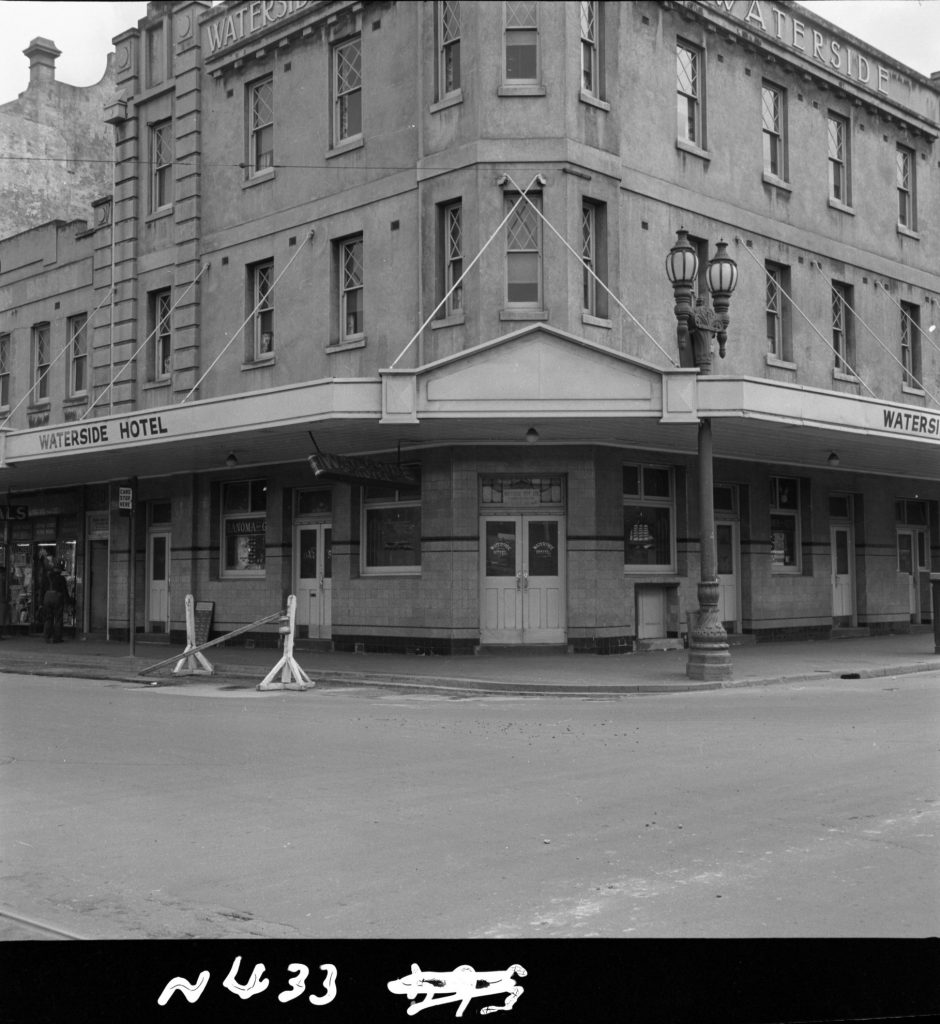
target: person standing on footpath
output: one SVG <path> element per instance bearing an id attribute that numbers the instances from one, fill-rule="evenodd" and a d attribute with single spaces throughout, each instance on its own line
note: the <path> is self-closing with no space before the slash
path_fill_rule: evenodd
<path id="1" fill-rule="evenodd" d="M 63 624 L 64 608 L 67 595 L 67 584 L 63 574 L 64 567 L 63 561 L 57 561 L 50 572 L 49 577 L 49 587 L 43 599 L 44 623 L 44 636 L 47 643 L 58 643 L 63 642 Z"/>

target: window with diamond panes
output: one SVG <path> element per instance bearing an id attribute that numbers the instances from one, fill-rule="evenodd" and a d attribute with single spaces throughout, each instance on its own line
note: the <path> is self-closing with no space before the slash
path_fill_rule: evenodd
<path id="1" fill-rule="evenodd" d="M 33 401 L 46 401 L 49 397 L 50 341 L 50 326 L 47 322 L 33 326 Z"/>
<path id="2" fill-rule="evenodd" d="M 172 354 L 171 314 L 171 289 L 164 289 L 150 293 L 148 314 L 150 330 L 152 337 L 153 365 L 153 380 L 167 379 L 170 375 Z"/>
<path id="3" fill-rule="evenodd" d="M 338 144 L 361 134 L 362 130 L 361 67 L 361 39 L 357 37 L 334 47 L 334 90 L 335 94 L 334 127 L 334 142 Z"/>
<path id="4" fill-rule="evenodd" d="M 911 230 L 915 229 L 914 206 L 914 155 L 912 150 L 900 145 L 897 148 L 897 184 L 898 206 L 898 223 L 902 226 Z"/>
<path id="5" fill-rule="evenodd" d="M 700 56 L 699 51 L 678 43 L 676 53 L 677 97 L 677 126 L 679 139 L 699 147 L 703 146 L 701 123 L 701 109 Z"/>
<path id="6" fill-rule="evenodd" d="M 901 358 L 903 370 L 903 383 L 906 387 L 922 389 L 921 376 L 921 351 L 919 322 L 920 318 L 920 308 L 915 304 L 902 301 L 900 317 L 901 347 Z"/>
<path id="7" fill-rule="evenodd" d="M 70 396 L 84 395 L 87 391 L 87 314 L 81 314 L 67 318 L 69 373 L 69 392 Z"/>
<path id="8" fill-rule="evenodd" d="M 510 217 L 506 226 L 507 250 L 507 285 L 506 300 L 508 305 L 541 307 L 541 223 L 539 214 L 530 203 L 541 210 L 541 196 L 529 194 L 527 198 L 523 198 Z M 508 195 L 505 200 L 507 213 L 521 197 Z"/>
<path id="9" fill-rule="evenodd" d="M 507 0 L 504 5 L 505 27 L 505 75 L 507 82 L 517 82 L 534 83 L 538 81 L 539 69 L 538 19 L 536 2 L 528 2 Z"/>
<path id="10" fill-rule="evenodd" d="M 273 77 L 269 76 L 249 86 L 250 122 L 249 144 L 250 156 L 250 172 L 255 175 L 271 169 L 274 165 L 274 114 Z"/>
<path id="11" fill-rule="evenodd" d="M 168 121 L 151 127 L 151 213 L 171 206 L 173 201 L 172 186 L 173 159 L 172 154 L 172 123 Z"/>
<path id="12" fill-rule="evenodd" d="M 764 172 L 771 176 L 782 179 L 786 179 L 784 125 L 785 109 L 784 91 L 775 85 L 766 82 L 761 88 L 762 104 L 762 128 Z"/>
<path id="13" fill-rule="evenodd" d="M 364 334 L 364 301 L 363 242 L 362 237 L 341 242 L 339 251 L 341 292 L 340 297 L 340 311 L 341 341 L 360 340 Z"/>
<path id="14" fill-rule="evenodd" d="M 847 121 L 842 117 L 830 114 L 827 119 L 829 183 L 829 198 L 843 205 L 850 205 L 847 139 Z"/>
<path id="15" fill-rule="evenodd" d="M 273 293 L 274 277 L 273 261 L 268 260 L 249 267 L 249 300 L 251 304 L 251 315 L 253 351 L 253 359 L 269 359 L 274 353 L 274 297 Z"/>
<path id="16" fill-rule="evenodd" d="M 438 4 L 439 71 L 438 90 L 438 99 L 444 99 L 459 92 L 461 87 L 460 48 L 460 0 L 444 0 Z"/>
<path id="17" fill-rule="evenodd" d="M 789 362 L 792 358 L 791 324 L 789 302 L 787 297 L 790 287 L 790 273 L 788 267 L 768 261 L 765 264 L 766 293 L 765 312 L 766 332 L 769 354 L 778 359 Z"/>
<path id="18" fill-rule="evenodd" d="M 854 361 L 854 327 L 851 316 L 852 298 L 852 287 L 840 282 L 832 282 L 832 340 L 836 370 L 852 374 Z"/>
<path id="19" fill-rule="evenodd" d="M 445 317 L 459 314 L 463 310 L 462 300 L 463 284 L 456 284 L 463 272 L 462 207 L 460 201 L 443 207 L 444 259 L 444 272 L 443 277 L 444 291 L 447 296 L 444 309 Z"/>
<path id="20" fill-rule="evenodd" d="M 598 5 L 596 0 L 580 0 L 581 69 L 581 89 L 586 93 L 597 98 L 600 97 L 598 74 L 598 47 L 597 24 Z"/>
<path id="21" fill-rule="evenodd" d="M 10 343 L 10 333 L 0 334 L 0 408 L 8 408 L 10 401 L 10 370 L 11 362 Z"/>
<path id="22" fill-rule="evenodd" d="M 591 315 L 597 315 L 596 250 L 597 237 L 596 210 L 595 205 L 585 201 L 582 205 L 582 249 L 581 253 L 583 268 L 582 272 L 583 280 L 583 293 L 582 302 L 584 311 Z"/>

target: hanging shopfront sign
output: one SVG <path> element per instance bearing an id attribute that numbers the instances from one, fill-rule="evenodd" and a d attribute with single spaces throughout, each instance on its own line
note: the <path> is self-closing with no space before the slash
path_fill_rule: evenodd
<path id="1" fill-rule="evenodd" d="M 384 463 L 360 458 L 321 453 L 309 456 L 308 461 L 317 479 L 327 478 L 367 484 L 376 483 L 415 485 L 418 481 L 416 475 L 410 468 L 397 464 Z"/>

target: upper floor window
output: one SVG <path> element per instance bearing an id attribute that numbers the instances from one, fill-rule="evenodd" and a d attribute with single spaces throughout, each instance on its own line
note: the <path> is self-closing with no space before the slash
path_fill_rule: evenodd
<path id="1" fill-rule="evenodd" d="M 506 223 L 506 245 L 507 249 L 506 266 L 506 300 L 508 305 L 542 307 L 542 238 L 541 219 L 538 212 L 541 208 L 541 195 L 526 194 Z M 519 195 L 505 195 L 505 208 L 508 213 L 519 199 Z"/>
<path id="2" fill-rule="evenodd" d="M 798 573 L 800 569 L 800 495 L 799 480 L 794 478 L 771 477 L 770 485 L 771 572 L 779 573 Z"/>
<path id="3" fill-rule="evenodd" d="M 455 316 L 463 310 L 462 299 L 463 285 L 457 283 L 463 272 L 462 205 L 460 201 L 444 205 L 441 212 L 441 223 L 443 262 L 442 275 L 443 295 L 447 295 L 443 312 L 445 316 Z"/>
<path id="4" fill-rule="evenodd" d="M 443 0 L 437 4 L 438 62 L 438 99 L 444 99 L 459 93 L 461 86 L 460 48 L 461 41 L 460 10 L 460 0 Z"/>
<path id="5" fill-rule="evenodd" d="M 173 202 L 173 155 L 172 122 L 166 121 L 152 126 L 150 130 L 150 211 L 154 212 L 171 206 Z"/>
<path id="6" fill-rule="evenodd" d="M 590 316 L 605 318 L 608 312 L 607 303 L 607 293 L 600 283 L 606 281 L 606 204 L 586 199 L 582 201 L 582 226 L 581 247 L 582 269 L 582 308 L 584 313 Z"/>
<path id="7" fill-rule="evenodd" d="M 357 36 L 334 47 L 334 144 L 339 144 L 362 133 L 362 107 L 361 38 Z"/>
<path id="8" fill-rule="evenodd" d="M 839 115 L 829 113 L 827 120 L 828 144 L 829 198 L 842 205 L 851 205 L 850 186 L 850 175 L 848 133 L 848 121 Z"/>
<path id="9" fill-rule="evenodd" d="M 153 380 L 165 380 L 170 377 L 172 361 L 172 346 L 171 315 L 172 305 L 170 289 L 162 289 L 149 294 L 149 311 L 150 330 L 153 337 Z"/>
<path id="10" fill-rule="evenodd" d="M 87 315 L 83 313 L 76 316 L 69 317 L 67 323 L 69 372 L 69 395 L 74 396 L 87 394 L 88 385 L 87 374 L 88 357 L 87 338 Z"/>
<path id="11" fill-rule="evenodd" d="M 790 285 L 790 268 L 767 260 L 765 264 L 766 284 L 765 318 L 769 355 L 789 363 L 792 359 L 791 324 L 789 299 Z"/>
<path id="12" fill-rule="evenodd" d="M 679 140 L 704 149 L 702 111 L 701 51 L 684 43 L 677 43 L 676 55 L 677 97 L 677 127 Z"/>
<path id="13" fill-rule="evenodd" d="M 506 0 L 504 5 L 505 27 L 505 78 L 507 82 L 537 83 L 539 79 L 539 40 L 537 3 L 532 0 Z"/>
<path id="14" fill-rule="evenodd" d="M 148 88 L 161 84 L 166 79 L 167 67 L 166 35 L 164 25 L 162 21 L 147 30 L 145 35 L 146 55 L 146 84 Z"/>
<path id="15" fill-rule="evenodd" d="M 387 487 L 363 487 L 362 492 L 363 507 L 361 547 L 362 553 L 362 573 L 367 574 L 395 574 L 420 572 L 421 563 L 421 487 L 419 482 L 411 486 Z"/>
<path id="16" fill-rule="evenodd" d="M 266 503 L 267 485 L 265 480 L 253 479 L 222 484 L 222 575 L 230 577 L 264 577 L 266 563 Z"/>
<path id="17" fill-rule="evenodd" d="M 900 336 L 901 358 L 903 370 L 903 385 L 910 388 L 922 389 L 921 362 L 920 319 L 920 309 L 918 305 L 901 301 Z"/>
<path id="18" fill-rule="evenodd" d="M 675 515 L 674 486 L 672 470 L 667 467 L 643 465 L 624 465 L 623 470 L 623 504 L 624 564 L 627 569 L 662 572 L 675 571 L 674 541 L 675 531 L 674 519 Z"/>
<path id="19" fill-rule="evenodd" d="M 249 301 L 251 305 L 251 332 L 250 337 L 252 345 L 251 358 L 256 360 L 269 358 L 273 354 L 274 336 L 274 298 L 273 293 L 274 273 L 273 260 L 266 260 L 250 266 L 248 270 Z"/>
<path id="20" fill-rule="evenodd" d="M 50 343 L 50 323 L 41 323 L 33 326 L 32 332 L 33 364 L 33 401 L 47 401 L 49 397 Z"/>
<path id="21" fill-rule="evenodd" d="M 834 281 L 832 285 L 832 339 L 835 361 L 835 370 L 853 374 L 855 354 L 854 322 L 852 314 L 853 302 L 853 289 L 850 285 Z"/>
<path id="22" fill-rule="evenodd" d="M 0 408 L 7 408 L 10 403 L 11 354 L 11 337 L 9 333 L 0 334 Z"/>
<path id="23" fill-rule="evenodd" d="M 338 251 L 340 292 L 339 297 L 340 343 L 361 340 L 365 335 L 364 320 L 364 286 L 363 241 L 362 235 L 339 242 Z"/>
<path id="24" fill-rule="evenodd" d="M 274 113 L 273 76 L 269 76 L 249 85 L 248 90 L 249 136 L 248 141 L 249 159 L 248 163 L 249 177 L 274 168 Z"/>
<path id="25" fill-rule="evenodd" d="M 582 91 L 596 98 L 600 98 L 598 30 L 598 0 L 581 0 L 580 5 L 581 67 L 581 87 Z"/>
<path id="26" fill-rule="evenodd" d="M 912 231 L 916 229 L 915 216 L 915 169 L 914 152 L 905 146 L 897 145 L 897 184 L 898 206 L 898 224 Z"/>
<path id="27" fill-rule="evenodd" d="M 786 118 L 785 91 L 776 85 L 765 82 L 761 89 L 762 107 L 763 167 L 766 174 L 783 180 L 787 178 L 785 126 Z"/>

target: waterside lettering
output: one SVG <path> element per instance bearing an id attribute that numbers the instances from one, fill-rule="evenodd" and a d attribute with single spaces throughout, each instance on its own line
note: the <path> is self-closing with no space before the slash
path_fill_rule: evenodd
<path id="1" fill-rule="evenodd" d="M 253 2 L 238 7 L 230 13 L 207 25 L 208 52 L 210 56 L 220 49 L 239 43 L 255 32 L 293 15 L 309 5 L 310 0 L 253 0 Z"/>
<path id="2" fill-rule="evenodd" d="M 67 428 L 44 432 L 39 435 L 39 443 L 41 451 L 56 451 L 64 449 L 96 447 L 118 441 L 136 440 L 170 433 L 159 414 L 132 418 L 112 423 L 91 424 L 79 427 Z M 116 426 L 117 437 L 114 432 Z"/>
<path id="3" fill-rule="evenodd" d="M 883 426 L 887 429 L 932 437 L 940 437 L 940 416 L 934 415 L 928 415 L 885 409 L 883 413 Z"/>

